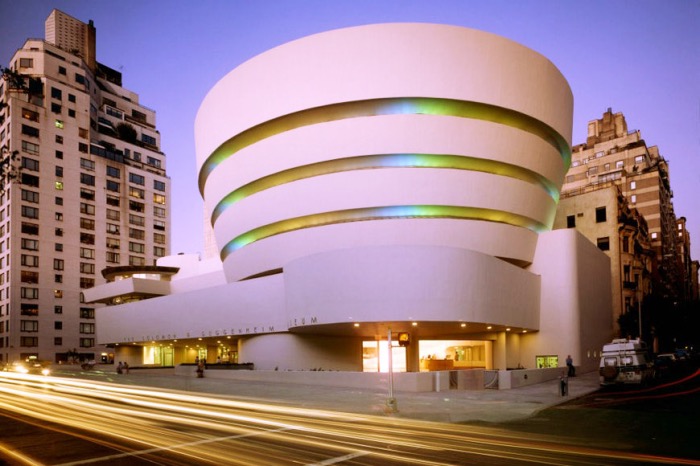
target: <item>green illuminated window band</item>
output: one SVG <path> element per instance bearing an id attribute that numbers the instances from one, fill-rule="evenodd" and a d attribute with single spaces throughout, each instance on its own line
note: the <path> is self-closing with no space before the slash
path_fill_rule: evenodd
<path id="1" fill-rule="evenodd" d="M 547 230 L 546 226 L 528 217 L 500 210 L 472 207 L 437 205 L 405 205 L 403 206 L 388 206 L 342 210 L 309 215 L 284 220 L 259 227 L 236 237 L 225 245 L 220 254 L 222 260 L 238 249 L 257 241 L 277 235 L 303 229 L 352 222 L 419 218 L 444 219 L 475 220 L 502 223 L 531 230 L 538 233 Z"/>
<path id="2" fill-rule="evenodd" d="M 560 154 L 567 168 L 570 164 L 571 152 L 569 145 L 561 135 L 548 125 L 532 117 L 517 111 L 483 103 L 449 99 L 414 97 L 377 99 L 340 103 L 303 110 L 278 117 L 250 128 L 234 136 L 219 146 L 207 159 L 202 166 L 199 175 L 199 190 L 203 193 L 206 180 L 216 166 L 242 149 L 269 137 L 298 128 L 315 124 L 352 118 L 383 115 L 414 114 L 436 115 L 460 117 L 492 122 L 523 130 L 539 137 L 554 147 Z"/>
<path id="3" fill-rule="evenodd" d="M 264 177 L 247 184 L 233 191 L 224 197 L 214 208 L 212 214 L 212 225 L 223 212 L 237 202 L 261 191 L 298 180 L 339 172 L 366 169 L 397 168 L 423 168 L 456 169 L 482 172 L 514 178 L 542 187 L 556 203 L 559 198 L 559 192 L 556 186 L 552 182 L 536 172 L 511 164 L 491 160 L 472 157 L 443 154 L 382 154 L 378 155 L 361 156 L 325 161 L 293 168 Z"/>

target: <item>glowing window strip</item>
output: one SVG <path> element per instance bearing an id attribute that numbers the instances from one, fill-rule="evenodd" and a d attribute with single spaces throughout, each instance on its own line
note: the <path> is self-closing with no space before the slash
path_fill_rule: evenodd
<path id="1" fill-rule="evenodd" d="M 281 116 L 250 128 L 234 136 L 219 146 L 207 159 L 202 166 L 199 175 L 200 194 L 204 192 L 204 186 L 208 177 L 216 166 L 242 149 L 266 138 L 294 129 L 319 123 L 359 117 L 401 114 L 418 114 L 450 116 L 468 118 L 492 122 L 523 130 L 539 137 L 551 145 L 560 153 L 567 169 L 570 165 L 571 151 L 565 139 L 550 126 L 528 115 L 512 110 L 484 103 L 435 98 L 408 97 L 398 98 L 375 99 L 341 103 L 308 109 Z"/>
<path id="2" fill-rule="evenodd" d="M 536 172 L 511 164 L 492 160 L 463 156 L 443 154 L 382 154 L 378 155 L 361 156 L 325 161 L 293 168 L 264 177 L 244 185 L 228 194 L 217 204 L 212 213 L 212 224 L 214 224 L 221 214 L 233 204 L 260 191 L 302 179 L 339 172 L 366 169 L 393 168 L 433 168 L 471 170 L 505 176 L 525 181 L 541 187 L 557 202 L 559 198 L 559 192 L 556 186 L 552 182 Z"/>
<path id="3" fill-rule="evenodd" d="M 406 205 L 402 206 L 388 206 L 352 209 L 315 214 L 283 220 L 256 228 L 236 237 L 225 245 L 221 252 L 221 259 L 225 260 L 234 251 L 254 242 L 277 235 L 303 229 L 351 222 L 385 220 L 417 218 L 436 218 L 467 220 L 475 220 L 502 223 L 524 228 L 537 232 L 541 232 L 547 230 L 546 226 L 536 220 L 520 215 L 500 210 L 472 207 L 437 205 Z"/>

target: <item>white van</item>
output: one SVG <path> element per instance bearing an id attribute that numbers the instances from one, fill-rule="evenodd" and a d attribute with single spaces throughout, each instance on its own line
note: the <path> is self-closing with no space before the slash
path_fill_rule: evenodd
<path id="1" fill-rule="evenodd" d="M 599 371 L 601 385 L 626 384 L 642 384 L 654 378 L 653 366 L 649 358 L 649 353 L 646 344 L 638 339 L 633 340 L 623 339 L 615 339 L 610 343 L 604 345 L 601 357 Z"/>

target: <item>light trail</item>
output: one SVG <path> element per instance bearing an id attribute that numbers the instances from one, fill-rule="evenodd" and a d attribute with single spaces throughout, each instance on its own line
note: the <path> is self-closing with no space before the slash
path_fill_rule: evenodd
<path id="1" fill-rule="evenodd" d="M 5 411 L 61 425 L 68 434 L 77 429 L 86 438 L 96 437 L 107 438 L 129 450 L 100 458 L 63 463 L 63 466 L 162 453 L 181 457 L 183 462 L 224 465 L 277 464 L 333 465 L 356 460 L 374 464 L 410 464 L 437 465 L 453 463 L 455 458 L 472 456 L 522 464 L 569 464 L 574 465 L 627 464 L 683 464 L 700 466 L 700 461 L 597 449 L 541 435 L 523 434 L 492 428 L 436 423 L 391 417 L 351 414 L 233 399 L 228 397 L 205 396 L 172 390 L 159 390 L 99 382 L 88 382 L 72 379 L 1 373 L 0 378 L 0 401 Z M 24 464 L 38 464 L 24 453 Z"/>

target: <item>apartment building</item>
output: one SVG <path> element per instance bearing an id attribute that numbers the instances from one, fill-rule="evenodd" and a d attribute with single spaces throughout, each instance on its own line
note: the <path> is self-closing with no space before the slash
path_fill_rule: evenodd
<path id="1" fill-rule="evenodd" d="M 138 95 L 122 86 L 121 73 L 98 62 L 95 56 L 96 31 L 92 22 L 86 24 L 58 10 L 53 10 L 45 23 L 45 39 L 28 39 L 9 61 L 7 71 L 0 82 L 0 139 L 2 151 L 2 194 L 0 198 L 0 362 L 31 357 L 58 362 L 79 359 L 110 359 L 110 354 L 96 344 L 95 306 L 84 303 L 82 291 L 105 282 L 100 272 L 108 266 L 147 266 L 170 253 L 170 181 L 167 176 L 165 155 L 160 150 L 160 135 L 156 127 L 156 112 L 140 104 Z"/>
<path id="2" fill-rule="evenodd" d="M 623 113 L 614 113 L 609 108 L 601 118 L 588 122 L 588 135 L 585 143 L 573 146 L 571 167 L 567 173 L 562 192 L 564 197 L 591 189 L 610 182 L 618 186 L 623 196 L 646 220 L 655 257 L 652 267 L 654 287 L 661 296 L 675 300 L 683 298 L 690 277 L 685 273 L 679 256 L 678 235 L 678 225 L 673 206 L 668 162 L 660 154 L 657 146 L 648 146 L 638 130 L 629 131 Z"/>
<path id="3" fill-rule="evenodd" d="M 613 181 L 609 181 L 562 193 L 554 223 L 553 229 L 574 228 L 580 232 L 608 256 L 610 260 L 612 300 L 612 318 L 615 325 L 615 332 L 611 337 L 639 336 L 642 332 L 642 304 L 652 290 L 652 266 L 655 254 L 652 248 L 647 222 L 637 209 L 631 206 L 622 193 L 621 187 Z M 621 315 L 627 318 L 620 322 Z"/>

